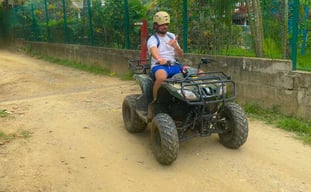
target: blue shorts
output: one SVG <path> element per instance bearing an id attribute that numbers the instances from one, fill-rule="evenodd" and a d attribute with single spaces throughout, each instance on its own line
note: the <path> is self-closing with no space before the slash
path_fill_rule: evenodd
<path id="1" fill-rule="evenodd" d="M 178 64 L 176 64 L 171 66 L 163 65 L 158 65 L 152 68 L 152 70 L 151 70 L 154 75 L 157 72 L 155 71 L 162 70 L 166 71 L 166 72 L 168 76 L 168 78 L 169 78 L 175 75 L 176 74 L 181 73 L 180 65 Z"/>

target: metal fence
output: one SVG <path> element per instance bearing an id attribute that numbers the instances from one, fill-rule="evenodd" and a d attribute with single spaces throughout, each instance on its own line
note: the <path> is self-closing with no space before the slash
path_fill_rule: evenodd
<path id="1" fill-rule="evenodd" d="M 104 18 L 96 17 L 96 4 L 92 8 L 90 2 L 91 1 L 84 1 L 87 3 L 82 5 L 82 7 L 77 7 L 67 1 L 63 0 L 53 4 L 48 4 L 47 0 L 45 0 L 45 4 L 30 4 L 14 7 L 7 12 L 7 15 L 12 22 L 10 24 L 11 34 L 16 38 L 22 38 L 26 40 L 76 44 L 121 48 L 126 48 L 124 41 L 125 40 L 124 21 L 119 21 L 115 20 L 114 23 L 121 23 L 121 25 L 117 25 L 103 26 L 102 22 Z M 128 31 L 134 34 L 128 35 L 134 38 L 132 41 L 132 47 L 136 49 L 139 42 L 139 35 L 137 30 L 135 30 Z"/>
<path id="2" fill-rule="evenodd" d="M 151 21 L 153 13 L 149 13 L 142 11 L 137 11 L 141 9 L 127 3 L 127 0 L 119 0 L 112 6 L 117 6 L 112 10 L 108 11 L 103 8 L 106 6 L 101 0 L 84 0 L 82 4 L 78 4 L 73 1 L 67 0 L 42 0 L 41 3 L 30 3 L 8 7 L 3 11 L 4 19 L 9 21 L 6 27 L 11 38 L 21 38 L 31 41 L 38 41 L 86 45 L 126 49 L 140 49 L 140 28 L 134 24 L 145 19 L 149 20 L 148 27 L 148 34 L 152 35 L 152 25 Z M 227 26 L 214 19 L 209 7 L 199 5 L 200 1 L 189 5 L 184 1 L 180 6 L 179 13 L 172 14 L 172 23 L 171 30 L 179 34 L 179 41 L 186 52 L 210 54 L 221 54 L 232 55 L 228 48 L 237 48 L 241 51 L 247 53 L 251 52 L 252 46 L 251 34 L 248 25 L 246 16 L 242 14 L 234 15 L 232 22 L 239 25 Z M 310 29 L 310 19 L 299 17 L 298 7 L 299 5 L 299 0 L 289 0 L 290 11 L 289 14 L 289 49 L 291 53 L 289 58 L 293 60 L 293 69 L 296 69 L 297 56 L 299 61 L 303 62 L 303 58 L 308 56 L 311 57 L 310 40 L 307 42 L 307 33 Z M 269 1 L 265 0 L 263 4 L 262 10 L 265 39 L 265 43 L 266 57 L 276 58 L 281 46 L 275 42 L 281 42 L 282 37 L 280 27 L 275 25 L 275 21 L 282 11 L 278 9 L 280 1 Z M 298 63 L 298 67 L 307 70 L 311 70 L 311 66 Z M 164 7 L 158 7 L 158 9 L 167 9 Z M 265 2 L 275 3 L 268 5 Z M 305 10 L 308 15 L 308 6 Z M 303 24 L 298 26 L 298 21 Z M 269 6 L 268 10 L 265 6 Z"/>

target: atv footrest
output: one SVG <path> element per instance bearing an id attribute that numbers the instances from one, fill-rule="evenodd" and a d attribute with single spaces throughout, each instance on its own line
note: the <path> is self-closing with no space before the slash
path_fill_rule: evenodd
<path id="1" fill-rule="evenodd" d="M 194 133 L 188 133 L 184 135 L 181 137 L 179 137 L 179 142 L 184 142 L 189 140 L 195 137 L 199 137 L 200 135 L 200 133 L 196 132 L 192 132 Z"/>
<path id="2" fill-rule="evenodd" d="M 137 110 L 136 112 L 140 119 L 141 119 L 145 122 L 147 122 L 147 112 L 142 110 Z"/>

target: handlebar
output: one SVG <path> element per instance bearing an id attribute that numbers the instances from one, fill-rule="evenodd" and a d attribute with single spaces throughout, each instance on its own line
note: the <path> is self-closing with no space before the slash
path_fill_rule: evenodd
<path id="1" fill-rule="evenodd" d="M 172 60 L 166 60 L 168 61 L 164 64 L 161 64 L 166 66 L 170 66 L 175 62 L 170 61 Z M 156 62 L 156 65 L 161 65 L 159 62 Z"/>

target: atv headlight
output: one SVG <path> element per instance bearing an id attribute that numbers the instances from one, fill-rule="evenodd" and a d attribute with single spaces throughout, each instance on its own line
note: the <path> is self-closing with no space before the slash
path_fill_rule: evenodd
<path id="1" fill-rule="evenodd" d="M 178 90 L 177 92 L 182 96 L 189 100 L 197 100 L 198 98 L 197 96 L 193 91 L 184 89 L 182 90 Z"/>
<path id="2" fill-rule="evenodd" d="M 221 86 L 220 84 L 219 89 L 219 94 L 222 95 L 226 94 L 226 86 Z"/>

